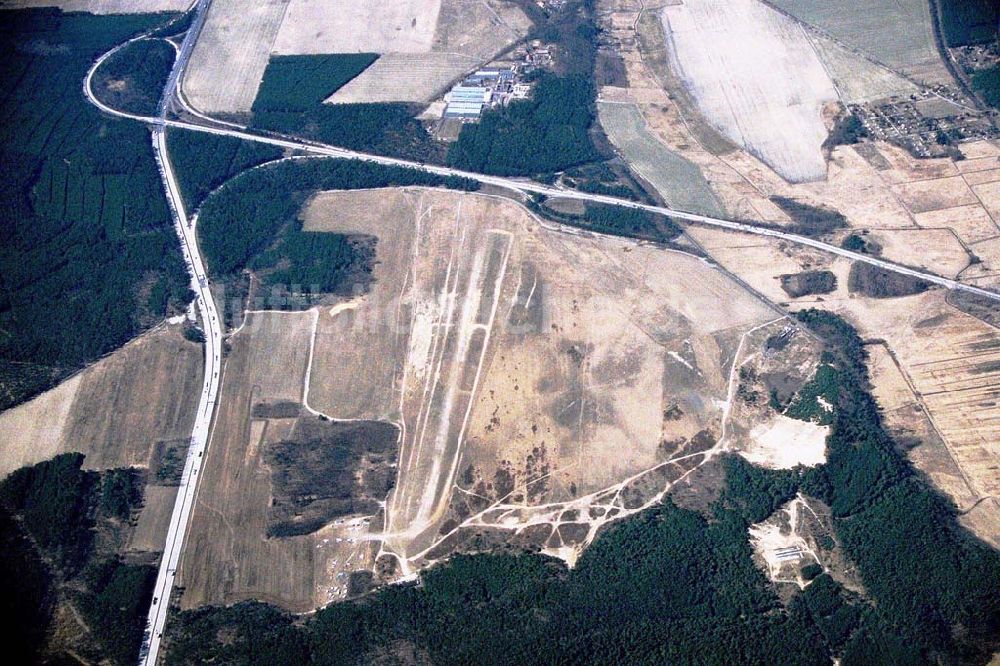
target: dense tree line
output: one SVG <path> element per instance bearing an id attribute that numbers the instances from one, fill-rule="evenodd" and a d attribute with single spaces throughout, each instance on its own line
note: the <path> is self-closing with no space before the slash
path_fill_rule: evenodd
<path id="1" fill-rule="evenodd" d="M 827 442 L 828 462 L 807 475 L 802 489 L 828 503 L 833 510 L 835 530 L 850 558 L 855 563 L 875 604 L 866 611 L 861 629 L 847 646 L 843 664 L 925 662 L 940 659 L 982 660 L 995 650 L 1000 636 L 1000 554 L 967 534 L 957 523 L 953 506 L 916 474 L 883 427 L 879 409 L 870 392 L 865 349 L 856 332 L 841 318 L 820 310 L 806 310 L 798 318 L 828 341 L 828 357 L 839 376 L 832 432 Z"/>
<path id="2" fill-rule="evenodd" d="M 444 153 L 442 146 L 436 142 L 415 117 L 422 110 L 422 106 L 403 103 L 317 104 L 304 111 L 259 111 L 254 113 L 251 127 L 304 138 L 363 152 L 395 156 L 425 162 L 442 162 Z"/>
<path id="3" fill-rule="evenodd" d="M 272 56 L 269 61 L 252 108 L 253 113 L 268 112 L 305 112 L 320 104 L 340 88 L 362 72 L 378 58 L 378 53 L 356 53 L 352 54 Z"/>
<path id="4" fill-rule="evenodd" d="M 330 55 L 286 56 L 271 58 L 252 108 L 252 127 L 305 138 L 364 152 L 392 155 L 428 162 L 440 162 L 443 158 L 443 148 L 438 145 L 415 117 L 423 108 L 419 105 L 399 103 L 324 104 L 323 100 L 360 73 L 376 59 L 376 54 L 338 54 Z"/>
<path id="5" fill-rule="evenodd" d="M 938 0 L 944 37 L 948 46 L 953 48 L 967 45 L 987 43 L 997 39 L 1000 28 L 1000 4 L 992 0 Z"/>
<path id="6" fill-rule="evenodd" d="M 190 212 L 202 203 L 211 191 L 247 169 L 282 157 L 283 151 L 278 147 L 260 142 L 248 141 L 232 137 L 172 128 L 167 132 L 167 145 L 185 203 Z"/>
<path id="7" fill-rule="evenodd" d="M 219 277 L 231 276 L 249 267 L 263 274 L 265 283 L 316 286 L 325 293 L 349 290 L 356 279 L 361 279 L 369 272 L 373 254 L 372 244 L 339 234 L 304 232 L 298 215 L 308 196 L 319 190 L 367 188 L 412 185 L 441 186 L 465 190 L 477 190 L 478 182 L 458 178 L 442 177 L 410 169 L 383 166 L 365 162 L 311 158 L 285 161 L 250 171 L 228 182 L 202 205 L 199 226 L 200 241 L 211 273 Z"/>
<path id="8" fill-rule="evenodd" d="M 5 94 L 0 103 L 0 166 L 6 175 L 0 184 L 0 334 L 0 368 L 15 368 L 13 376 L 0 377 L 0 409 L 16 404 L 76 368 L 116 348 L 165 315 L 183 308 L 190 298 L 188 281 L 162 190 L 147 131 L 138 124 L 104 117 L 83 99 L 81 82 L 95 57 L 136 33 L 162 21 L 163 17 L 66 14 L 47 9 L 6 12 L 0 30 L 0 50 L 5 56 L 0 81 Z"/>
<path id="9" fill-rule="evenodd" d="M 558 76 L 551 73 L 543 73 L 537 78 L 531 98 L 512 102 L 508 106 L 486 111 L 478 123 L 465 125 L 448 153 L 448 163 L 456 168 L 498 175 L 527 175 L 557 171 L 600 158 L 587 134 L 595 116 L 593 107 L 594 91 L 589 75 Z"/>
<path id="10" fill-rule="evenodd" d="M 973 72 L 971 76 L 972 83 L 974 87 L 983 97 L 986 103 L 996 108 L 1000 108 L 1000 65 Z"/>
<path id="11" fill-rule="evenodd" d="M 120 469 L 100 473 L 82 469 L 83 454 L 61 454 L 48 461 L 17 470 L 0 483 L 0 544 L 0 578 L 9 584 L 0 586 L 0 608 L 17 608 L 16 614 L 9 614 L 23 631 L 14 646 L 15 653 L 25 656 L 16 663 L 38 663 L 46 650 L 49 659 L 67 656 L 60 651 L 69 649 L 97 662 L 106 659 L 115 664 L 131 664 L 137 657 L 155 577 L 154 567 L 127 564 L 119 560 L 98 535 L 112 523 L 129 521 L 142 501 L 141 480 L 136 470 Z M 86 625 L 86 637 L 56 638 L 46 646 L 56 605 L 69 601 L 78 609 Z"/>
<path id="12" fill-rule="evenodd" d="M 486 111 L 478 123 L 464 126 L 456 142 L 448 151 L 448 163 L 458 168 L 499 175 L 529 175 L 559 171 L 581 164 L 602 159 L 588 134 L 595 122 L 596 112 L 593 79 L 598 37 L 594 16 L 595 0 L 570 0 L 543 19 L 530 36 L 555 45 L 555 72 L 538 72 L 531 99 L 512 102 L 509 106 Z"/>
<path id="13" fill-rule="evenodd" d="M 175 57 L 174 48 L 164 39 L 143 39 L 129 44 L 106 59 L 94 74 L 93 89 L 100 100 L 112 108 L 137 114 L 150 116 L 155 114 Z"/>
<path id="14" fill-rule="evenodd" d="M 736 457 L 725 459 L 726 486 L 708 517 L 666 503 L 613 526 L 583 554 L 574 570 L 541 555 L 462 555 L 424 573 L 420 585 L 393 586 L 356 601 L 333 605 L 300 622 L 266 605 L 248 603 L 229 608 L 206 608 L 176 616 L 169 627 L 168 663 L 292 663 L 341 664 L 376 661 L 402 655 L 433 663 L 551 664 L 588 663 L 828 663 L 833 655 L 846 664 L 984 663 L 998 646 L 1000 612 L 1000 555 L 962 531 L 946 502 L 915 475 L 884 430 L 869 387 L 862 341 L 843 320 L 822 311 L 805 311 L 800 318 L 829 342 L 828 362 L 839 377 L 828 463 L 812 470 L 764 470 Z M 864 579 L 865 597 L 847 591 L 816 566 L 808 573 L 813 583 L 783 607 L 751 559 L 746 528 L 768 516 L 801 490 L 822 499 L 832 506 L 836 536 Z"/>

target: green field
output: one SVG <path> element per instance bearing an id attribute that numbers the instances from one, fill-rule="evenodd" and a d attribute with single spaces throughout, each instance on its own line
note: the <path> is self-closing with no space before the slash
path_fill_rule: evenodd
<path id="1" fill-rule="evenodd" d="M 75 369 L 115 349 L 147 327 L 182 309 L 190 299 L 187 277 L 154 160 L 148 131 L 139 124 L 102 117 L 82 96 L 82 82 L 90 64 L 111 47 L 165 20 L 164 15 L 99 16 L 61 13 L 56 10 L 5 11 L 0 40 L 5 62 L 0 75 L 0 165 L 6 175 L 0 187 L 0 274 L 4 286 L 0 299 L 0 367 L 15 370 L 0 378 L 0 410 L 18 403 Z"/>

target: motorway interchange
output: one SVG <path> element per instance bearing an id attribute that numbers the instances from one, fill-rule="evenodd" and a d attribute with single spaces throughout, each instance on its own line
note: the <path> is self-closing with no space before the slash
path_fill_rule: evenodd
<path id="1" fill-rule="evenodd" d="M 1000 302 L 999 293 L 845 249 L 807 237 L 775 229 L 607 196 L 551 187 L 533 181 L 487 175 L 401 159 L 368 154 L 301 140 L 256 134 L 236 125 L 214 120 L 190 108 L 179 93 L 178 85 L 206 16 L 211 0 L 198 0 L 193 8 L 195 15 L 180 47 L 155 117 L 128 113 L 107 106 L 98 99 L 92 89 L 93 75 L 107 58 L 134 40 L 120 45 L 102 56 L 91 68 L 83 84 L 84 93 L 89 102 L 107 114 L 144 123 L 151 127 L 155 153 L 191 277 L 191 286 L 197 295 L 196 304 L 206 333 L 205 372 L 198 410 L 161 560 L 148 616 L 146 634 L 139 663 L 152 665 L 156 663 L 176 573 L 195 496 L 204 453 L 208 443 L 221 372 L 222 326 L 208 283 L 207 270 L 197 244 L 196 220 L 188 217 L 169 157 L 166 142 L 166 128 L 177 128 L 264 143 L 314 156 L 363 161 L 418 170 L 442 176 L 456 176 L 520 193 L 573 199 L 643 210 L 696 224 L 703 224 L 756 235 L 772 237 L 873 265 L 886 270 L 913 277 L 953 290 L 960 290 Z M 167 117 L 174 103 L 204 123 L 196 123 Z"/>

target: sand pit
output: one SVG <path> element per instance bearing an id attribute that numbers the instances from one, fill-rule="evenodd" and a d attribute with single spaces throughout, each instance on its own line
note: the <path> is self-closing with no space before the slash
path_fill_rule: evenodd
<path id="1" fill-rule="evenodd" d="M 825 442 L 831 427 L 798 420 L 782 415 L 777 415 L 772 422 L 759 424 L 750 433 L 752 444 L 748 449 L 739 452 L 743 457 L 756 464 L 773 469 L 789 469 L 798 465 L 813 466 L 826 462 Z"/>
<path id="2" fill-rule="evenodd" d="M 756 0 L 689 0 L 685 3 L 665 7 L 662 14 L 671 64 L 693 96 L 708 121 L 726 136 L 760 158 L 791 183 L 825 178 L 826 168 L 821 146 L 827 135 L 821 113 L 824 105 L 837 99 L 837 92 L 804 32 L 796 23 Z"/>

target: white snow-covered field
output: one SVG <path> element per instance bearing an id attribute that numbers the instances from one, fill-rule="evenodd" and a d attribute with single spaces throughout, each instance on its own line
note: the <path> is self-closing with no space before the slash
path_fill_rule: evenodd
<path id="1" fill-rule="evenodd" d="M 685 0 L 682 4 L 664 7 L 662 17 L 671 64 L 693 96 L 706 119 L 730 139 L 761 159 L 789 182 L 803 182 L 823 179 L 827 171 L 821 146 L 827 135 L 822 116 L 823 105 L 838 100 L 836 89 L 802 28 L 792 20 L 756 0 Z"/>

